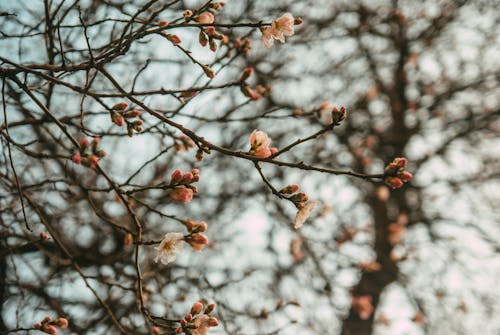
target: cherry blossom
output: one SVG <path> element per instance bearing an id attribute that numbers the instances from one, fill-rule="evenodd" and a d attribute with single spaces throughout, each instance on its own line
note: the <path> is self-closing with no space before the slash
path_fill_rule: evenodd
<path id="1" fill-rule="evenodd" d="M 180 252 L 183 248 L 184 244 L 184 235 L 179 232 L 172 232 L 166 234 L 160 244 L 156 249 L 157 250 L 157 254 L 154 260 L 156 262 L 160 261 L 163 264 L 168 264 L 176 260 L 176 254 Z"/>
<path id="2" fill-rule="evenodd" d="M 262 36 L 262 42 L 265 47 L 269 48 L 274 45 L 274 40 L 278 40 L 282 43 L 285 43 L 285 36 L 290 36 L 294 35 L 294 24 L 295 20 L 292 14 L 286 13 L 279 18 L 271 23 L 271 27 L 265 27 L 261 28 Z"/>

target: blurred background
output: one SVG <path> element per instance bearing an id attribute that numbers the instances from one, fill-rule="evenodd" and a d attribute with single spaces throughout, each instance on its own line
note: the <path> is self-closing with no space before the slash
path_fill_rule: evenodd
<path id="1" fill-rule="evenodd" d="M 500 54 L 498 2 L 492 1 L 439 1 L 233 0 L 217 11 L 211 1 L 34 0 L 17 2 L 0 0 L 0 76 L 2 80 L 0 187 L 0 333 L 40 333 L 31 327 L 46 316 L 69 318 L 68 334 L 151 334 L 153 324 L 141 311 L 139 285 L 147 311 L 161 324 L 160 334 L 173 334 L 195 300 L 215 303 L 219 327 L 209 329 L 211 334 L 499 334 L 500 216 L 500 119 Z M 248 137 L 255 128 L 268 133 L 277 149 L 317 132 L 332 123 L 330 112 L 334 106 L 347 108 L 348 116 L 338 127 L 279 156 L 278 160 L 364 174 L 380 174 L 395 157 L 407 157 L 414 180 L 393 191 L 381 181 L 260 163 L 263 175 L 277 189 L 296 183 L 317 206 L 301 230 L 292 228 L 297 208 L 271 193 L 252 161 L 214 150 L 197 160 L 197 151 L 170 119 L 213 144 L 237 152 L 249 151 Z M 169 265 L 154 262 L 155 246 L 167 232 L 186 232 L 181 220 L 207 221 L 209 244 L 200 254 L 187 248 Z M 184 171 L 199 168 L 198 194 L 187 204 L 173 202 L 162 187 L 176 168 Z M 261 45 L 259 27 L 288 12 L 303 19 L 292 36 L 268 49 Z M 206 28 L 186 23 L 185 10 L 214 12 L 216 31 L 228 38 L 215 40 L 216 52 L 199 44 L 199 33 Z M 99 147 L 107 152 L 95 170 L 71 162 L 77 140 L 100 136 Z M 111 106 L 122 101 L 140 110 L 143 130 L 130 136 L 110 120 Z M 252 101 L 241 92 L 241 72 L 251 66 L 255 73 L 245 81 L 263 97 Z M 162 20 L 171 22 L 164 30 L 181 38 L 179 47 L 154 31 Z M 141 221 L 144 246 L 127 246 L 127 233 L 137 239 L 137 220 Z M 205 63 L 217 74 L 212 80 L 204 72 Z M 47 240 L 39 236 L 42 231 L 51 237 Z M 143 272 L 138 282 L 137 267 Z"/>

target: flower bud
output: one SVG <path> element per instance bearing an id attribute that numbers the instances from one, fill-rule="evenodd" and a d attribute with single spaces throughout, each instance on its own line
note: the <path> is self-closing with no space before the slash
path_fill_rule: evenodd
<path id="1" fill-rule="evenodd" d="M 200 31 L 199 33 L 198 40 L 201 46 L 205 47 L 208 43 L 208 39 L 206 35 L 203 31 Z"/>
<path id="2" fill-rule="evenodd" d="M 394 177 L 386 177 L 385 179 L 385 183 L 389 186 L 394 189 L 399 188 L 403 186 L 403 182 L 400 178 Z"/>
<path id="3" fill-rule="evenodd" d="M 164 20 L 162 20 L 158 22 L 158 26 L 163 27 L 164 27 L 168 26 L 169 22 L 170 21 Z"/>
<path id="4" fill-rule="evenodd" d="M 411 173 L 407 171 L 403 171 L 399 176 L 399 177 L 402 181 L 406 182 L 412 179 L 413 177 L 412 173 Z"/>
<path id="5" fill-rule="evenodd" d="M 190 172 L 186 172 L 183 176 L 182 182 L 188 184 L 192 182 L 193 180 L 193 174 Z"/>
<path id="6" fill-rule="evenodd" d="M 38 322 L 36 323 L 32 326 L 36 329 L 40 329 L 41 327 L 41 323 Z"/>
<path id="7" fill-rule="evenodd" d="M 302 24 L 304 20 L 300 17 L 295 17 L 294 20 L 294 25 L 298 25 Z"/>
<path id="8" fill-rule="evenodd" d="M 193 314 L 189 313 L 185 315 L 184 319 L 189 322 L 190 321 L 191 321 L 193 316 L 191 315 Z"/>
<path id="9" fill-rule="evenodd" d="M 43 230 L 39 235 L 41 240 L 46 241 L 51 237 L 45 232 Z"/>
<path id="10" fill-rule="evenodd" d="M 203 70 L 206 76 L 212 79 L 215 77 L 215 72 L 207 65 L 203 65 Z"/>
<path id="11" fill-rule="evenodd" d="M 183 178 L 183 174 L 182 174 L 181 170 L 177 169 L 172 173 L 171 178 L 171 184 L 176 183 L 177 183 L 181 182 Z"/>
<path id="12" fill-rule="evenodd" d="M 217 45 L 214 39 L 213 38 L 209 38 L 209 43 L 210 49 L 212 52 L 216 52 L 218 47 L 217 46 Z"/>
<path id="13" fill-rule="evenodd" d="M 125 110 L 128 106 L 128 103 L 126 102 L 122 102 L 115 104 L 112 108 L 112 109 L 117 111 L 121 111 Z"/>
<path id="14" fill-rule="evenodd" d="M 243 70 L 243 71 L 240 78 L 240 82 L 241 80 L 242 82 L 249 78 L 253 73 L 254 71 L 253 67 L 248 67 Z"/>
<path id="15" fill-rule="evenodd" d="M 191 314 L 196 315 L 201 313 L 204 307 L 204 306 L 201 302 L 197 301 L 199 302 L 194 303 L 191 309 Z"/>
<path id="16" fill-rule="evenodd" d="M 83 151 L 85 151 L 85 149 L 89 147 L 89 141 L 87 139 L 83 139 L 80 143 L 80 147 L 81 146 Z"/>
<path id="17" fill-rule="evenodd" d="M 52 335 L 56 335 L 58 331 L 57 330 L 53 325 L 49 325 L 44 328 L 44 332 L 46 332 L 48 334 Z"/>
<path id="18" fill-rule="evenodd" d="M 72 156 L 72 161 L 77 164 L 81 164 L 82 160 L 82 158 L 80 154 L 76 154 Z"/>
<path id="19" fill-rule="evenodd" d="M 292 194 L 296 193 L 299 189 L 299 186 L 296 184 L 292 184 L 282 188 L 279 192 L 279 193 L 284 194 Z"/>
<path id="20" fill-rule="evenodd" d="M 198 149 L 195 155 L 196 160 L 198 161 L 202 161 L 203 159 L 203 151 L 200 149 Z"/>
<path id="21" fill-rule="evenodd" d="M 166 34 L 166 38 L 171 42 L 174 44 L 172 45 L 177 45 L 181 43 L 181 42 L 180 38 L 176 35 L 172 34 Z"/>
<path id="22" fill-rule="evenodd" d="M 210 317 L 208 321 L 209 328 L 210 327 L 215 327 L 219 325 L 218 320 L 214 317 Z"/>
<path id="23" fill-rule="evenodd" d="M 175 332 L 178 334 L 182 333 L 183 332 L 182 327 L 177 327 L 179 328 L 176 328 Z"/>
<path id="24" fill-rule="evenodd" d="M 61 328 L 67 328 L 69 323 L 67 319 L 65 318 L 59 317 L 61 318 L 56 319 L 55 321 L 55 325 L 56 325 Z"/>
<path id="25" fill-rule="evenodd" d="M 209 12 L 202 12 L 198 17 L 197 19 L 198 23 L 203 24 L 209 24 L 213 23 L 215 19 L 213 14 Z"/>
<path id="26" fill-rule="evenodd" d="M 160 335 L 160 330 L 157 326 L 153 326 L 151 329 L 152 333 L 156 335 Z"/>
<path id="27" fill-rule="evenodd" d="M 107 155 L 107 153 L 103 150 L 98 150 L 96 153 L 96 155 L 100 158 L 106 157 Z"/>
<path id="28" fill-rule="evenodd" d="M 215 304 L 209 304 L 206 308 L 204 312 L 206 314 L 210 314 L 215 308 Z"/>
<path id="29" fill-rule="evenodd" d="M 111 117 L 111 121 L 115 124 L 120 127 L 123 126 L 124 122 L 125 122 L 123 116 L 117 113 L 112 113 Z"/>
<path id="30" fill-rule="evenodd" d="M 190 9 L 186 10 L 183 13 L 183 17 L 186 19 L 188 19 L 192 17 L 193 15 L 193 14 L 192 10 L 188 10 Z"/>
<path id="31" fill-rule="evenodd" d="M 211 3 L 210 6 L 212 8 L 215 10 L 220 10 L 224 7 L 225 3 L 221 2 L 213 2 L 215 3 Z"/>
<path id="32" fill-rule="evenodd" d="M 345 107 L 341 107 L 340 110 L 336 107 L 334 107 L 331 112 L 332 118 L 334 124 L 338 123 L 344 120 L 346 120 L 345 119 L 347 115 L 347 111 L 346 111 Z"/>

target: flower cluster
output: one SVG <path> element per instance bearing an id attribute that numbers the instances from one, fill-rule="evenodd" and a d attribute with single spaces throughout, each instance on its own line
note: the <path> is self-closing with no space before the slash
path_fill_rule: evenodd
<path id="1" fill-rule="evenodd" d="M 202 302 L 195 302 L 190 311 L 180 322 L 181 326 L 176 329 L 176 333 L 183 333 L 193 335 L 208 335 L 209 328 L 218 326 L 218 319 L 210 315 L 215 308 L 215 304 L 211 304 L 205 307 Z"/>
<path id="2" fill-rule="evenodd" d="M 204 47 L 208 45 L 212 52 L 216 52 L 218 48 L 216 41 L 218 40 L 221 41 L 221 45 L 227 45 L 229 42 L 229 38 L 225 35 L 217 32 L 213 26 L 209 26 L 207 27 L 200 27 L 200 31 L 198 36 L 198 40 L 201 46 Z M 215 19 L 214 15 L 210 12 L 207 11 L 203 12 L 197 17 L 195 19 L 198 23 L 203 24 L 210 24 L 214 23 Z"/>
<path id="3" fill-rule="evenodd" d="M 57 318 L 56 320 L 52 320 L 51 316 L 47 316 L 40 322 L 35 323 L 33 327 L 36 329 L 51 335 L 56 335 L 58 331 L 56 327 L 63 328 L 67 328 L 69 323 L 67 319 L 62 317 Z"/>
<path id="4" fill-rule="evenodd" d="M 279 18 L 271 23 L 271 27 L 264 27 L 260 28 L 262 35 L 262 43 L 265 47 L 270 48 L 274 45 L 274 40 L 278 40 L 282 43 L 285 43 L 285 36 L 290 36 L 294 35 L 294 24 L 300 24 L 303 22 L 301 18 L 294 18 L 292 14 L 286 13 Z"/>
<path id="5" fill-rule="evenodd" d="M 95 136 L 90 143 L 87 139 L 83 139 L 80 143 L 80 148 L 79 152 L 74 154 L 72 157 L 72 161 L 77 164 L 81 164 L 87 167 L 94 168 L 96 167 L 100 159 L 104 157 L 108 154 L 99 148 L 100 138 Z"/>
<path id="6" fill-rule="evenodd" d="M 285 187 L 278 192 L 287 199 L 293 202 L 296 207 L 298 211 L 294 220 L 294 228 L 299 229 L 303 224 L 310 216 L 314 208 L 316 203 L 313 201 L 309 201 L 306 193 L 299 192 L 299 186 L 296 184 L 292 184 Z"/>
<path id="7" fill-rule="evenodd" d="M 352 297 L 351 307 L 358 313 L 359 317 L 363 320 L 368 320 L 374 312 L 374 308 L 372 304 L 372 296 L 368 295 L 364 295 L 362 296 L 356 296 Z"/>
<path id="8" fill-rule="evenodd" d="M 137 110 L 127 110 L 128 104 L 125 102 L 121 102 L 116 104 L 112 107 L 111 117 L 111 121 L 115 124 L 120 127 L 126 123 L 128 136 L 132 138 L 134 131 L 138 133 L 143 131 L 143 121 L 139 119 L 132 120 L 133 118 L 137 118 L 141 115 L 141 111 Z"/>
<path id="9" fill-rule="evenodd" d="M 199 171 L 198 169 L 192 169 L 191 172 L 187 172 L 183 174 L 181 170 L 177 169 L 172 173 L 171 178 L 170 185 L 172 188 L 168 191 L 170 198 L 174 201 L 182 202 L 186 203 L 192 201 L 193 195 L 197 193 L 197 188 L 191 184 L 200 180 Z"/>
<path id="10" fill-rule="evenodd" d="M 251 149 L 250 148 L 249 154 L 259 158 L 265 158 L 270 156 L 278 151 L 278 149 L 274 147 L 270 148 L 269 146 L 272 140 L 265 132 L 258 130 L 254 130 L 249 137 L 249 141 Z"/>
<path id="11" fill-rule="evenodd" d="M 205 232 L 208 226 L 206 222 L 202 221 L 197 223 L 192 220 L 187 220 L 183 222 L 187 229 L 188 229 L 189 233 L 185 238 L 185 242 L 189 244 L 194 251 L 200 251 L 207 245 L 209 241 L 207 237 L 201 233 Z"/>
<path id="12" fill-rule="evenodd" d="M 396 158 L 390 163 L 385 167 L 384 174 L 385 178 L 384 180 L 386 184 L 394 189 L 402 187 L 404 182 L 407 182 L 413 178 L 413 175 L 409 172 L 405 170 L 408 162 L 406 158 L 399 157 Z"/>

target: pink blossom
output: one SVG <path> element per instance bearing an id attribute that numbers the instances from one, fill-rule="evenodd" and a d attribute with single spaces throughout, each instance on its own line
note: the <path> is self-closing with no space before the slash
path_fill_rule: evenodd
<path id="1" fill-rule="evenodd" d="M 172 200 L 175 201 L 187 203 L 191 201 L 194 193 L 192 189 L 184 186 L 178 186 L 173 189 L 169 191 L 169 195 Z"/>
<path id="2" fill-rule="evenodd" d="M 160 244 L 156 249 L 157 250 L 157 254 L 154 261 L 156 262 L 160 261 L 163 264 L 167 264 L 173 262 L 176 258 L 176 254 L 180 252 L 183 248 L 184 240 L 184 235 L 179 232 L 174 232 L 170 233 L 167 233 L 164 237 Z"/>
<path id="3" fill-rule="evenodd" d="M 48 334 L 52 335 L 56 335 L 58 331 L 57 332 L 57 328 L 52 325 L 49 325 L 47 326 L 42 330 Z"/>
<path id="4" fill-rule="evenodd" d="M 250 145 L 251 147 L 250 154 L 259 158 L 264 158 L 268 157 L 274 153 L 272 152 L 277 152 L 277 148 L 269 148 L 271 141 L 269 137 L 265 132 L 258 130 L 254 130 L 249 138 Z"/>
<path id="5" fill-rule="evenodd" d="M 285 42 L 285 36 L 290 36 L 294 35 L 294 18 L 291 13 L 286 13 L 276 20 L 271 23 L 271 27 L 265 27 L 261 28 L 262 36 L 262 42 L 264 46 L 269 48 L 273 46 L 275 39 L 283 43 Z"/>
<path id="6" fill-rule="evenodd" d="M 298 211 L 294 220 L 294 227 L 295 229 L 299 229 L 303 224 L 310 216 L 315 206 L 315 202 L 311 201 L 305 203 L 305 204 L 300 206 L 299 211 Z"/>

